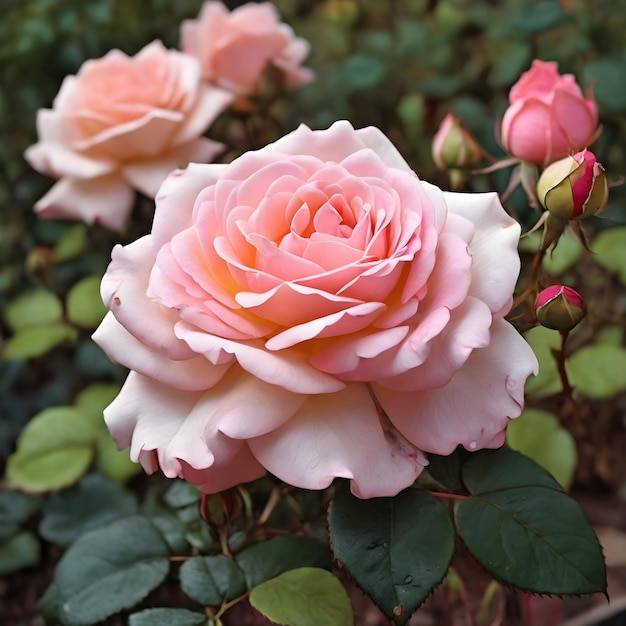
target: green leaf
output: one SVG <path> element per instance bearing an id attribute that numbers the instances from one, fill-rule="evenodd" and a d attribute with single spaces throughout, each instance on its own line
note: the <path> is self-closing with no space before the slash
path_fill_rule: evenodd
<path id="1" fill-rule="evenodd" d="M 22 531 L 15 535 L 10 539 L 0 545 L 0 576 L 8 574 L 25 568 L 34 566 L 38 564 L 40 559 L 40 544 L 35 534 L 30 531 Z"/>
<path id="2" fill-rule="evenodd" d="M 8 458 L 6 474 L 9 484 L 18 489 L 31 493 L 36 493 L 63 488 L 72 484 L 86 472 L 94 455 L 94 443 L 97 433 L 92 424 L 82 416 L 79 410 L 74 407 L 54 407 L 43 411 L 31 419 L 24 429 L 18 441 L 17 451 Z"/>
<path id="3" fill-rule="evenodd" d="M 60 262 L 75 258 L 81 254 L 86 250 L 88 245 L 86 224 L 78 223 L 72 225 L 64 231 L 58 240 L 54 248 L 55 260 Z"/>
<path id="4" fill-rule="evenodd" d="M 566 229 L 560 238 L 555 249 L 546 254 L 542 262 L 543 268 L 550 274 L 554 276 L 560 276 L 576 264 L 582 256 L 583 248 L 580 242 L 572 233 L 569 229 Z"/>
<path id="5" fill-rule="evenodd" d="M 250 594 L 250 602 L 252 606 L 273 622 L 287 626 L 348 626 L 355 623 L 349 597 L 338 579 L 329 572 L 322 569 L 305 567 L 289 571 L 254 588 Z"/>
<path id="6" fill-rule="evenodd" d="M 525 392 L 530 396 L 547 397 L 558 393 L 563 389 L 555 358 L 551 352 L 552 349 L 560 349 L 561 341 L 560 335 L 557 331 L 540 326 L 537 326 L 524 333 L 524 337 L 534 352 L 539 362 L 539 371 L 537 376 L 531 377 L 526 381 Z"/>
<path id="7" fill-rule="evenodd" d="M 616 346 L 602 344 L 587 346 L 580 349 L 566 360 L 566 369 L 571 385 L 580 393 L 593 398 L 610 398 L 626 390 L 626 350 Z"/>
<path id="8" fill-rule="evenodd" d="M 63 313 L 62 305 L 58 297 L 51 292 L 43 289 L 38 289 L 26 293 L 18 297 L 7 305 L 5 311 L 4 316 L 9 327 L 15 332 L 28 328 L 39 326 L 48 326 L 61 320 Z"/>
<path id="9" fill-rule="evenodd" d="M 19 492 L 0 492 L 0 543 L 5 541 L 17 533 L 21 524 L 27 521 L 30 516 L 38 509 L 41 503 L 41 498 L 35 497 Z"/>
<path id="10" fill-rule="evenodd" d="M 513 13 L 511 24 L 514 30 L 529 34 L 537 34 L 555 27 L 566 21 L 567 15 L 561 6 L 553 0 L 543 0 L 538 2 L 534 2 L 521 11 Z"/>
<path id="11" fill-rule="evenodd" d="M 570 433 L 560 425 L 559 420 L 551 413 L 537 409 L 526 409 L 521 416 L 509 422 L 507 429 L 507 442 L 512 449 L 526 455 L 552 474 L 564 488 L 568 489 L 572 481 L 577 462 L 577 453 L 576 442 Z"/>
<path id="12" fill-rule="evenodd" d="M 67 341 L 75 341 L 77 334 L 76 329 L 70 326 L 62 324 L 52 324 L 52 325 L 29 327 L 20 330 L 5 343 L 2 353 L 2 358 L 9 359 L 20 359 L 37 358 L 47 353 L 59 345 Z"/>
<path id="13" fill-rule="evenodd" d="M 96 474 L 86 476 L 74 487 L 51 496 L 42 509 L 43 517 L 39 526 L 39 534 L 47 540 L 61 546 L 67 546 L 84 533 L 119 518 L 136 512 L 137 506 L 134 496 L 128 491 Z"/>
<path id="14" fill-rule="evenodd" d="M 107 310 L 102 301 L 100 294 L 100 290 L 101 276 L 90 276 L 84 278 L 74 285 L 68 294 L 66 301 L 67 313 L 68 319 L 75 324 L 83 328 L 92 329 L 96 328 L 106 314 Z"/>
<path id="15" fill-rule="evenodd" d="M 426 469 L 428 474 L 436 481 L 445 488 L 451 491 L 455 491 L 462 486 L 461 477 L 461 461 L 465 451 L 460 445 L 453 453 L 447 456 L 443 456 L 432 454 L 428 454 L 429 464 Z"/>
<path id="16" fill-rule="evenodd" d="M 336 558 L 345 566 L 357 583 L 396 624 L 405 624 L 412 614 L 443 579 L 453 556 L 455 539 L 452 522 L 443 505 L 433 497 L 422 491 L 408 489 L 392 498 L 357 499 L 347 490 L 340 491 L 332 502 L 329 513 L 329 526 L 332 548 Z"/>
<path id="17" fill-rule="evenodd" d="M 97 441 L 97 464 L 99 469 L 107 478 L 120 483 L 126 482 L 130 478 L 136 475 L 142 471 L 141 465 L 132 461 L 130 458 L 128 449 L 119 450 L 107 430 L 103 430 L 98 436 Z"/>
<path id="18" fill-rule="evenodd" d="M 213 622 L 207 618 L 205 614 L 184 609 L 168 608 L 155 608 L 144 610 L 129 616 L 129 626 L 210 626 Z"/>
<path id="19" fill-rule="evenodd" d="M 623 245 L 626 240 L 626 226 L 613 228 L 600 232 L 593 242 L 592 247 L 594 254 L 594 258 L 599 264 L 612 271 L 618 274 L 619 279 L 623 285 L 626 285 L 626 246 Z M 626 91 L 626 85 L 621 78 L 612 85 L 615 86 L 620 85 L 620 89 Z M 626 110 L 626 101 L 623 108 Z"/>
<path id="20" fill-rule="evenodd" d="M 198 557 L 187 560 L 180 568 L 180 579 L 181 589 L 193 600 L 205 606 L 219 607 L 224 603 L 244 594 L 246 590 L 246 584 L 243 572 L 234 562 L 223 555 Z"/>
<path id="21" fill-rule="evenodd" d="M 113 401 L 120 391 L 120 386 L 115 384 L 108 384 L 96 383 L 84 388 L 76 397 L 75 402 L 75 406 L 80 409 L 82 413 L 91 418 L 99 425 L 104 426 L 103 417 L 103 410 Z"/>
<path id="22" fill-rule="evenodd" d="M 289 570 L 302 567 L 316 567 L 329 568 L 330 562 L 328 548 L 316 540 L 302 536 L 285 536 L 275 538 L 252 546 L 244 550 L 235 557 L 235 561 L 244 573 L 246 584 L 249 589 L 277 575 Z"/>
<path id="23" fill-rule="evenodd" d="M 377 57 L 362 55 L 355 55 L 349 57 L 343 64 L 342 72 L 346 85 L 355 90 L 363 90 L 372 88 L 383 78 L 385 71 L 385 66 Z"/>
<path id="24" fill-rule="evenodd" d="M 614 112 L 626 112 L 626 84 L 623 79 L 626 72 L 626 64 L 625 60 L 602 57 L 594 59 L 587 63 L 584 69 L 583 76 L 585 83 L 594 85 L 594 96 L 600 105 Z M 611 230 L 625 230 L 621 228 Z M 624 252 L 620 255 L 624 258 Z"/>
<path id="25" fill-rule="evenodd" d="M 80 626 L 94 624 L 122 610 L 133 607 L 165 579 L 169 570 L 168 549 L 158 530 L 143 516 L 133 516 L 118 520 L 107 526 L 93 530 L 83 535 L 68 549 L 59 562 L 55 574 L 55 579 L 61 603 L 61 614 L 63 623 L 69 626 Z"/>
<path id="26" fill-rule="evenodd" d="M 463 466 L 463 479 L 472 497 L 455 502 L 454 512 L 457 531 L 474 557 L 496 578 L 514 586 L 536 593 L 559 594 L 576 594 L 606 592 L 606 571 L 600 546 L 592 529 L 576 503 L 564 493 L 556 481 L 541 467 L 519 453 L 503 448 L 496 451 L 483 450 L 470 456 Z"/>

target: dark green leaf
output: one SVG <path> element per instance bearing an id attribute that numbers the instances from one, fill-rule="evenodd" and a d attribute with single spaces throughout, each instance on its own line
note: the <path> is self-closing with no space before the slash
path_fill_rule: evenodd
<path id="1" fill-rule="evenodd" d="M 201 604 L 207 606 L 219 607 L 223 603 L 242 595 L 246 592 L 246 582 L 242 571 L 234 562 L 223 555 L 198 557 L 187 560 L 181 567 L 180 572 L 181 589 L 192 599 Z"/>
<path id="2" fill-rule="evenodd" d="M 454 530 L 450 517 L 440 502 L 424 492 L 408 489 L 391 498 L 358 499 L 346 490 L 339 492 L 332 503 L 329 513 L 329 525 L 333 552 L 338 560 L 346 567 L 357 583 L 396 624 L 405 624 L 412 614 L 444 578 L 454 551 Z"/>
<path id="3" fill-rule="evenodd" d="M 108 523 L 117 518 L 135 513 L 137 508 L 135 499 L 130 492 L 96 474 L 85 476 L 75 487 L 52 496 L 43 507 L 43 517 L 39 526 L 39 533 L 46 539 L 61 546 L 67 546 L 83 533 Z"/>
<path id="4" fill-rule="evenodd" d="M 432 454 L 428 455 L 429 464 L 426 469 L 430 476 L 448 490 L 453 491 L 462 486 L 461 475 L 461 460 L 465 453 L 463 448 L 459 447 L 451 454 L 447 456 L 443 456 Z"/>
<path id="5" fill-rule="evenodd" d="M 601 57 L 589 61 L 584 68 L 583 76 L 586 83 L 592 83 L 595 97 L 600 105 L 612 111 L 620 113 L 626 112 L 626 84 L 623 79 L 626 72 L 626 60 Z M 621 259 L 624 255 L 622 246 Z"/>
<path id="6" fill-rule="evenodd" d="M 213 623 L 204 614 L 184 609 L 166 608 L 155 608 L 144 610 L 129 616 L 129 626 L 209 626 Z"/>
<path id="7" fill-rule="evenodd" d="M 515 30 L 530 34 L 537 34 L 559 25 L 567 19 L 567 15 L 561 6 L 555 0 L 542 0 L 542 1 L 531 3 L 523 11 L 513 13 L 512 25 Z"/>
<path id="8" fill-rule="evenodd" d="M 30 567 L 38 564 L 40 557 L 40 545 L 36 536 L 31 531 L 24 531 L 18 533 L 5 542 L 0 544 L 0 576 L 28 567 Z"/>
<path id="9" fill-rule="evenodd" d="M 0 542 L 4 541 L 13 535 L 18 531 L 20 525 L 26 521 L 39 507 L 42 499 L 19 492 L 0 492 Z"/>
<path id="10" fill-rule="evenodd" d="M 565 494 L 553 478 L 541 467 L 520 454 L 503 448 L 497 451 L 480 451 L 470 457 L 463 467 L 463 479 L 472 496 L 455 504 L 455 519 L 458 532 L 474 557 L 497 578 L 517 587 L 537 593 L 558 594 L 580 594 L 606 591 L 606 573 L 601 549 L 595 534 L 576 503 Z"/>
<path id="11" fill-rule="evenodd" d="M 284 573 L 255 587 L 250 594 L 251 605 L 273 622 L 287 626 L 349 626 L 355 623 L 349 597 L 338 579 L 326 570 L 315 568 L 299 568 Z"/>
<path id="12" fill-rule="evenodd" d="M 328 548 L 316 540 L 302 536 L 286 536 L 272 539 L 249 547 L 236 556 L 235 561 L 244 573 L 246 584 L 249 589 L 277 575 L 289 570 L 302 567 L 319 567 L 326 568 L 330 566 Z"/>
<path id="13" fill-rule="evenodd" d="M 134 516 L 118 520 L 107 526 L 96 529 L 81 536 L 64 554 L 56 568 L 55 579 L 62 605 L 61 614 L 64 622 L 70 626 L 79 626 L 93 624 L 121 610 L 134 606 L 163 581 L 169 571 L 168 548 L 155 526 L 145 517 Z"/>
<path id="14" fill-rule="evenodd" d="M 558 491 L 562 491 L 561 486 L 550 474 L 529 458 L 505 447 L 495 450 L 482 450 L 473 453 L 467 457 L 462 466 L 462 475 L 463 481 L 470 493 L 475 494 L 483 493 L 516 487 L 546 487 Z"/>

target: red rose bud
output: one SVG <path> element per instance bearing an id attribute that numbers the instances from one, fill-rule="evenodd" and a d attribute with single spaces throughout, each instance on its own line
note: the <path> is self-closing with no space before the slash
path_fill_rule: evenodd
<path id="1" fill-rule="evenodd" d="M 454 114 L 449 113 L 443 120 L 433 140 L 432 149 L 433 160 L 440 169 L 457 168 L 466 168 L 474 166 L 480 161 L 483 151 L 479 143 Z"/>
<path id="2" fill-rule="evenodd" d="M 542 173 L 537 184 L 537 194 L 542 205 L 554 216 L 566 220 L 578 220 L 590 217 L 605 208 L 608 198 L 608 183 L 605 171 L 592 152 L 585 150 L 549 165 Z"/>
<path id="3" fill-rule="evenodd" d="M 539 293 L 535 302 L 535 309 L 539 323 L 545 327 L 563 332 L 568 332 L 578 324 L 586 314 L 585 306 L 581 296 L 574 290 L 564 285 L 552 285 Z"/>

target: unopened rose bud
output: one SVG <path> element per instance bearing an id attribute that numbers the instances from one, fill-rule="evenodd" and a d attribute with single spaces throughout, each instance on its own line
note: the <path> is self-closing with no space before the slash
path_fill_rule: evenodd
<path id="1" fill-rule="evenodd" d="M 592 152 L 585 150 L 555 162 L 548 166 L 541 175 L 537 184 L 537 194 L 542 205 L 554 216 L 566 220 L 578 220 L 590 217 L 605 208 L 608 198 L 608 183 L 605 171 Z"/>
<path id="2" fill-rule="evenodd" d="M 443 120 L 433 140 L 432 149 L 433 158 L 437 166 L 442 169 L 455 168 L 466 168 L 474 166 L 480 161 L 483 151 L 480 145 L 473 136 L 453 114 L 449 113 Z"/>
<path id="3" fill-rule="evenodd" d="M 552 285 L 539 293 L 535 302 L 535 309 L 538 320 L 542 326 L 562 332 L 568 332 L 578 324 L 586 314 L 585 306 L 581 296 L 574 290 L 564 285 Z"/>

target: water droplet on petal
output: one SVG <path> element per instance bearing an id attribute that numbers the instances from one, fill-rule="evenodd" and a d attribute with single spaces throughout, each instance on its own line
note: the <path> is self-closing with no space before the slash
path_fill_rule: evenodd
<path id="1" fill-rule="evenodd" d="M 471 441 L 469 444 L 469 448 L 473 450 L 475 450 L 477 447 L 477 442 L 475 441 Z"/>

